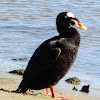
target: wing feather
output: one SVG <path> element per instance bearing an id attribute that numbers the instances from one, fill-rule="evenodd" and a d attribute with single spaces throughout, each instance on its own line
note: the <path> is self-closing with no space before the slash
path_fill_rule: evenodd
<path id="1" fill-rule="evenodd" d="M 61 49 L 55 46 L 52 47 L 52 48 L 49 46 L 47 45 L 50 43 L 46 42 L 44 43 L 38 47 L 31 58 L 25 71 L 23 77 L 23 79 L 26 79 L 27 76 L 27 78 L 29 77 L 36 78 L 39 74 L 40 76 L 43 72 L 47 71 L 52 68 L 52 66 L 55 61 L 56 60 L 57 60 L 61 53 Z M 56 44 L 57 43 L 53 44 L 56 45 Z"/>

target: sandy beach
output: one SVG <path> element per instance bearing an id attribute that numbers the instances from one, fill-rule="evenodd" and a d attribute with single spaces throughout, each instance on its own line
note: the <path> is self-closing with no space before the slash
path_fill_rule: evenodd
<path id="1" fill-rule="evenodd" d="M 69 99 L 67 100 L 99 100 L 99 98 L 91 96 L 86 95 L 82 95 L 79 93 L 78 92 L 76 93 L 73 92 L 73 93 L 70 92 L 64 93 L 64 91 L 60 91 L 59 87 L 60 87 L 58 83 L 57 87 L 59 88 L 55 88 L 56 94 L 57 94 L 61 95 L 66 96 L 67 99 L 59 99 L 57 98 L 53 99 L 55 98 L 48 97 L 47 98 L 45 89 L 37 91 L 35 90 L 27 91 L 27 93 L 25 94 L 15 93 L 11 91 L 16 90 L 22 78 L 21 76 L 9 74 L 10 73 L 2 73 L 1 71 L 0 76 L 0 100 L 65 100 Z"/>

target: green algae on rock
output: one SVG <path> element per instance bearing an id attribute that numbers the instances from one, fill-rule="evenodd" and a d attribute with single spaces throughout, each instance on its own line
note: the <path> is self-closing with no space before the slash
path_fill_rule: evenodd
<path id="1" fill-rule="evenodd" d="M 21 75 L 25 74 L 24 73 L 24 69 L 17 69 L 19 70 L 15 70 L 8 72 L 11 73 Z"/>
<path id="2" fill-rule="evenodd" d="M 79 85 L 81 81 L 76 77 L 72 77 L 74 78 L 70 78 L 64 81 L 66 81 L 67 82 L 75 85 Z"/>

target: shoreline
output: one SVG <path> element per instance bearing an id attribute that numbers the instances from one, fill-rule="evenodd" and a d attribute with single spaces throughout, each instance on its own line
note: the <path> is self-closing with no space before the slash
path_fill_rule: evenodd
<path id="1" fill-rule="evenodd" d="M 18 75 L 15 75 L 7 73 L 1 72 L 0 75 L 0 96 L 1 100 L 19 100 L 17 99 L 24 100 L 28 100 L 26 99 L 35 100 L 50 100 L 54 99 L 52 98 L 46 96 L 46 91 L 45 89 L 41 90 L 36 90 L 38 91 L 34 90 L 29 91 L 31 92 L 28 91 L 26 92 L 27 94 L 14 93 L 10 91 L 16 90 L 21 81 L 22 77 Z M 92 96 L 84 93 L 73 91 L 70 89 L 72 88 L 69 84 L 68 87 L 66 87 L 67 90 L 66 91 L 64 90 L 65 86 L 62 86 L 60 81 L 55 87 L 55 90 L 56 94 L 59 94 L 67 97 L 67 99 L 74 100 L 99 100 L 100 98 L 96 97 L 97 96 Z M 59 100 L 61 100 L 60 98 Z M 55 99 L 56 100 L 56 97 Z"/>

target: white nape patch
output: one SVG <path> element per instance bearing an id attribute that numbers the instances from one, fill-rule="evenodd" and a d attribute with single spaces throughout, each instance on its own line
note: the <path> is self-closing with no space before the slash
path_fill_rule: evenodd
<path id="1" fill-rule="evenodd" d="M 67 15 L 69 17 L 75 18 L 75 16 L 70 12 L 68 12 Z"/>

